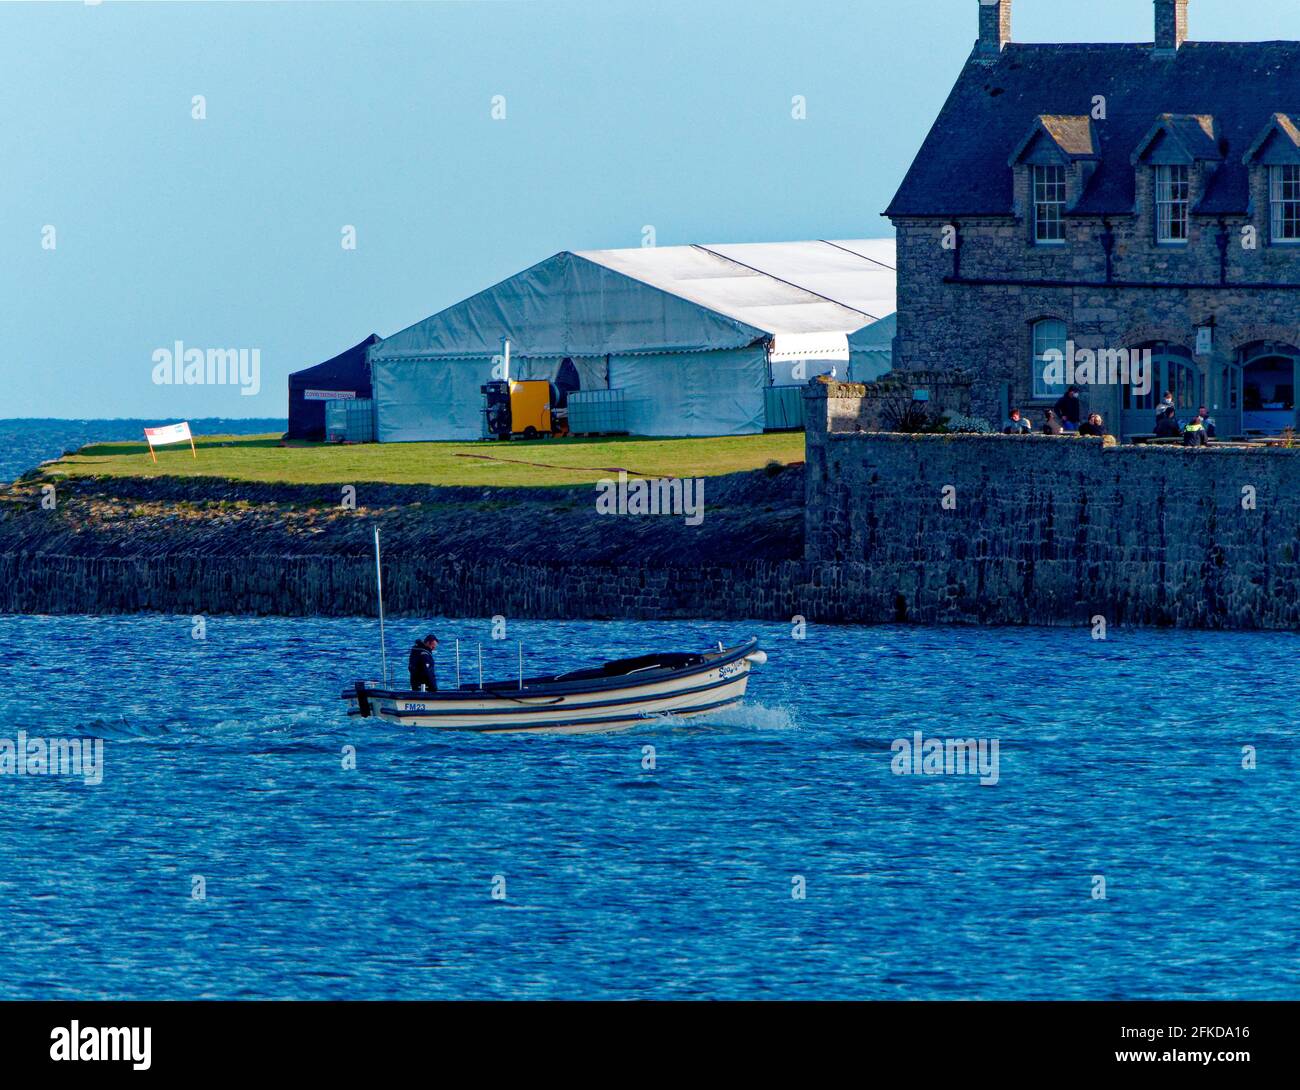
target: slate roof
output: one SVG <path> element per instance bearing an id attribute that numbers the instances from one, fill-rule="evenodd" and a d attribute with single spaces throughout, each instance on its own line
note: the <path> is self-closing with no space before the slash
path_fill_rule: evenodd
<path id="1" fill-rule="evenodd" d="M 1014 165 L 1041 135 L 1053 142 L 1061 154 L 1072 159 L 1094 159 L 1099 151 L 1091 119 L 1087 116 L 1040 115 L 1035 118 L 1030 130 L 1016 147 L 1009 160 Z"/>
<path id="2" fill-rule="evenodd" d="M 1091 118 L 1086 115 L 1079 116 L 1043 115 L 1039 119 L 1042 126 L 1065 154 L 1074 157 L 1091 157 L 1098 153 Z"/>
<path id="3" fill-rule="evenodd" d="M 1220 142 L 1215 129 L 1215 119 L 1208 115 L 1177 115 L 1165 113 L 1161 115 L 1134 151 L 1130 161 L 1136 164 L 1159 136 L 1163 135 L 1174 142 L 1190 160 L 1222 160 L 1226 149 Z"/>
<path id="4" fill-rule="evenodd" d="M 1163 115 L 1213 117 L 1217 151 L 1224 156 L 1197 211 L 1208 214 L 1245 214 L 1248 209 L 1248 179 L 1243 157 L 1276 112 L 1300 119 L 1300 42 L 1277 41 L 1254 43 L 1185 43 L 1172 58 L 1154 58 L 1152 44 L 1010 44 L 992 64 L 969 60 L 888 210 L 886 216 L 934 216 L 1009 215 L 1012 211 L 1012 171 L 1008 160 L 1039 118 L 1090 115 L 1094 94 L 1107 97 L 1107 119 L 1094 124 L 1101 159 L 1074 214 L 1130 214 L 1135 204 L 1133 154 Z M 1179 128 L 1189 138 L 1195 124 Z"/>
<path id="5" fill-rule="evenodd" d="M 1296 147 L 1300 149 L 1300 128 L 1293 119 L 1284 114 L 1279 113 L 1273 115 L 1268 125 L 1264 128 L 1248 150 L 1245 157 L 1248 160 L 1252 158 L 1263 148 L 1269 137 L 1275 133 L 1280 133 Z"/>

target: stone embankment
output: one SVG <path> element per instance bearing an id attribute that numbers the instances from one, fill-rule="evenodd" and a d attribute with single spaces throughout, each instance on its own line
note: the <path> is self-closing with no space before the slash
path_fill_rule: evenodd
<path id="1" fill-rule="evenodd" d="M 1041 436 L 884 434 L 858 430 L 860 419 L 871 411 L 861 387 L 815 383 L 809 390 L 805 559 L 836 586 L 836 599 L 810 601 L 810 616 L 845 620 L 845 612 L 875 619 L 887 615 L 923 623 L 968 622 L 999 624 L 1121 624 L 1225 628 L 1300 629 L 1300 449 L 1219 444 L 1204 448 L 1104 445 L 1101 439 Z"/>
<path id="2" fill-rule="evenodd" d="M 501 489 L 357 485 L 353 508 L 341 487 L 273 485 L 211 479 L 80 478 L 56 482 L 52 509 L 46 509 L 40 482 L 14 485 L 0 503 L 0 611 L 35 613 L 158 612 L 315 615 L 364 615 L 374 610 L 373 529 L 382 531 L 387 606 L 394 615 L 507 615 L 515 618 L 773 616 L 772 578 L 802 564 L 802 467 L 706 479 L 704 519 L 693 526 L 682 516 L 598 514 L 595 488 Z"/>
<path id="3" fill-rule="evenodd" d="M 78 479 L 60 482 L 49 510 L 37 477 L 0 494 L 0 611 L 42 613 L 171 612 L 189 614 L 364 615 L 374 611 L 373 528 L 383 532 L 386 603 L 393 615 L 555 618 L 688 618 L 1086 626 L 1105 623 L 1222 628 L 1300 629 L 1300 451 L 1291 449 L 1120 447 L 1080 438 L 889 434 L 871 430 L 881 399 L 872 388 L 817 381 L 807 387 L 807 465 L 706 480 L 704 519 L 694 526 L 685 516 L 600 514 L 594 488 L 500 489 L 358 485 L 353 509 L 341 488 L 251 484 L 210 479 Z"/>

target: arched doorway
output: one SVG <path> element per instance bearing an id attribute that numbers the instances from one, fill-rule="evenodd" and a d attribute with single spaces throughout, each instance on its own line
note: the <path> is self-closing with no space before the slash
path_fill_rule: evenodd
<path id="1" fill-rule="evenodd" d="M 1225 399 L 1239 415 L 1240 423 L 1237 431 L 1244 434 L 1276 434 L 1297 424 L 1296 405 L 1297 372 L 1300 367 L 1300 351 L 1295 346 L 1271 342 L 1256 342 L 1239 349 L 1227 375 Z"/>
<path id="2" fill-rule="evenodd" d="M 1202 377 L 1189 350 L 1167 342 L 1154 342 L 1135 346 L 1129 350 L 1134 355 L 1151 351 L 1151 377 L 1150 390 L 1140 394 L 1130 385 L 1123 386 L 1122 401 L 1122 437 L 1151 434 L 1154 429 L 1156 407 L 1167 391 L 1173 393 L 1179 421 L 1187 421 L 1203 403 L 1204 395 Z"/>

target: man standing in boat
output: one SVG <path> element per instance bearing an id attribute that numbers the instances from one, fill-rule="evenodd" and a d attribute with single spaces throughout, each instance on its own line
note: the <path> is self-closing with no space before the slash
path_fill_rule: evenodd
<path id="1" fill-rule="evenodd" d="M 411 691 L 437 691 L 434 654 L 438 645 L 437 637 L 429 633 L 422 639 L 416 641 L 409 654 L 408 663 Z"/>

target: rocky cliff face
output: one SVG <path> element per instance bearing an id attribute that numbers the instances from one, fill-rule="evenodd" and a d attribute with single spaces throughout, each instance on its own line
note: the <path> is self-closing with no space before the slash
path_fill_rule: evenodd
<path id="1" fill-rule="evenodd" d="M 499 490 L 358 484 L 352 507 L 341 487 L 256 484 L 218 480 L 90 478 L 55 482 L 52 507 L 39 482 L 19 483 L 0 501 L 0 612 L 145 612 L 363 615 L 374 609 L 373 529 L 379 526 L 383 542 L 387 601 L 394 614 L 553 616 L 691 616 L 738 607 L 737 616 L 753 616 L 758 603 L 731 606 L 733 571 L 800 561 L 803 551 L 802 470 L 796 466 L 774 474 L 754 473 L 705 480 L 703 520 L 693 527 L 682 516 L 599 514 L 594 487 Z"/>
<path id="2" fill-rule="evenodd" d="M 600 515 L 594 488 L 495 490 L 359 485 L 354 508 L 342 505 L 342 489 L 186 480 L 86 479 L 59 484 L 52 510 L 45 508 L 39 483 L 23 483 L 0 495 L 0 611 L 34 613 L 166 612 L 188 614 L 370 615 L 374 610 L 373 527 L 382 529 L 387 607 L 393 615 L 540 618 L 679 618 L 1063 625 L 1127 624 L 1235 628 L 1300 628 L 1300 450 L 1105 448 L 1096 440 L 1035 437 L 890 435 L 833 427 L 835 420 L 856 418 L 859 388 L 810 388 L 808 466 L 705 480 L 705 518 L 694 526 L 681 516 Z"/>

